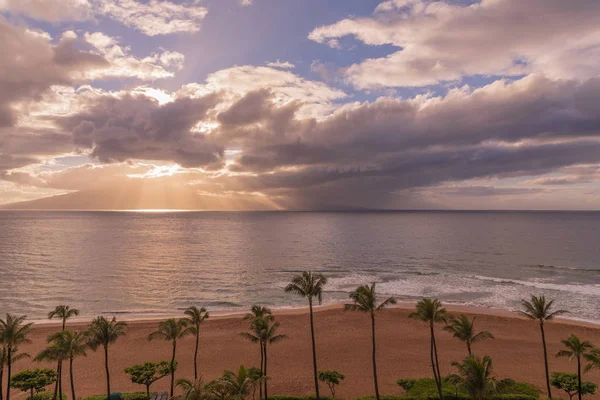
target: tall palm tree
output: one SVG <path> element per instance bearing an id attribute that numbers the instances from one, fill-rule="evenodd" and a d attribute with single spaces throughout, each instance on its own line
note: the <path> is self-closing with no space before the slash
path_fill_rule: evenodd
<path id="1" fill-rule="evenodd" d="M 71 308 L 67 305 L 60 305 L 56 306 L 54 310 L 48 313 L 48 319 L 58 318 L 62 320 L 62 330 L 64 331 L 66 327 L 66 321 L 71 318 L 80 314 L 80 310 Z"/>
<path id="2" fill-rule="evenodd" d="M 474 327 L 475 317 L 470 320 L 466 315 L 462 314 L 458 317 L 453 317 L 444 329 L 448 332 L 452 333 L 454 337 L 458 339 L 466 344 L 469 356 L 472 356 L 471 345 L 485 339 L 493 339 L 494 337 L 490 332 L 484 331 L 476 332 Z"/>
<path id="3" fill-rule="evenodd" d="M 523 309 L 518 312 L 521 315 L 529 319 L 536 320 L 539 322 L 541 332 L 545 367 L 545 373 L 548 399 L 552 400 L 548 361 L 547 349 L 545 337 L 544 325 L 545 321 L 553 320 L 555 317 L 566 313 L 566 310 L 561 310 L 551 311 L 555 300 L 546 301 L 545 296 L 532 296 L 530 301 L 523 299 L 521 302 Z"/>
<path id="4" fill-rule="evenodd" d="M 255 322 L 261 320 L 266 318 L 272 321 L 274 317 L 271 310 L 267 307 L 262 306 L 258 305 L 254 305 L 251 307 L 251 311 L 244 316 L 244 320 L 248 320 L 252 321 L 250 327 L 251 330 L 257 331 L 256 329 Z M 255 342 L 259 344 L 260 352 L 260 369 L 261 377 L 264 377 L 264 356 L 263 345 L 262 340 Z M 263 398 L 263 387 L 262 383 L 259 387 L 259 399 L 262 400 Z M 247 333 L 242 333 L 242 336 L 245 336 L 247 339 Z"/>
<path id="5" fill-rule="evenodd" d="M 0 319 L 0 342 L 6 349 L 7 371 L 7 382 L 10 383 L 12 371 L 13 355 L 16 351 L 19 345 L 32 342 L 27 337 L 31 329 L 32 323 L 25 323 L 26 316 L 15 316 L 7 313 L 5 319 Z M 7 384 L 6 400 L 10 400 L 10 384 Z"/>
<path id="6" fill-rule="evenodd" d="M 274 319 L 270 313 L 261 318 L 256 318 L 252 323 L 250 329 L 254 330 L 254 334 L 246 332 L 241 333 L 242 336 L 254 343 L 259 343 L 262 348 L 262 353 L 264 357 L 262 368 L 263 373 L 264 399 L 268 400 L 267 369 L 268 363 L 267 350 L 268 346 L 279 342 L 287 338 L 287 335 L 281 334 L 277 334 L 277 331 L 280 325 L 279 322 L 273 322 Z"/>
<path id="7" fill-rule="evenodd" d="M 186 336 L 192 333 L 192 331 L 188 325 L 188 321 L 185 319 L 167 319 L 169 320 L 159 322 L 158 330 L 152 333 L 148 336 L 148 340 L 161 339 L 172 342 L 172 356 L 170 364 L 171 372 L 171 379 L 170 396 L 173 397 L 175 384 L 174 373 L 175 375 L 175 364 L 177 340 Z"/>
<path id="8" fill-rule="evenodd" d="M 309 306 L 310 324 L 312 345 L 313 367 L 314 383 L 315 387 L 316 399 L 320 400 L 316 349 L 313 313 L 313 300 L 315 297 L 320 305 L 322 303 L 323 289 L 327 282 L 327 278 L 322 273 L 314 273 L 311 271 L 305 271 L 300 275 L 293 277 L 291 283 L 286 286 L 285 291 L 287 293 L 294 293 L 301 297 L 308 299 Z"/>
<path id="9" fill-rule="evenodd" d="M 581 383 L 581 358 L 583 357 L 587 358 L 587 351 L 594 346 L 588 341 L 583 341 L 576 337 L 575 335 L 571 334 L 567 339 L 561 341 L 567 349 L 557 352 L 556 357 L 569 357 L 569 361 L 576 357 L 577 361 L 578 387 L 578 396 L 579 400 L 581 400 L 582 396 Z"/>
<path id="10" fill-rule="evenodd" d="M 88 341 L 87 334 L 84 332 L 65 330 L 49 336 L 48 341 L 53 343 L 54 345 L 42 351 L 36 358 L 45 358 L 44 352 L 48 351 L 48 354 L 51 358 L 55 353 L 61 357 L 60 362 L 61 366 L 60 370 L 60 374 L 62 374 L 62 362 L 65 360 L 69 360 L 69 376 L 72 399 L 76 399 L 74 380 L 73 365 L 74 358 L 78 356 L 86 356 L 86 350 L 88 346 Z M 61 382 L 59 391 L 62 397 L 62 380 Z M 58 379 L 63 379 L 60 375 Z"/>
<path id="11" fill-rule="evenodd" d="M 80 314 L 80 310 L 71 308 L 67 305 L 57 305 L 54 310 L 48 313 L 48 319 L 52 319 L 56 318 L 61 319 L 62 323 L 62 330 L 64 331 L 66 328 L 66 321 L 71 318 Z M 62 395 L 62 391 L 59 390 L 62 385 L 62 360 L 57 361 L 57 375 L 58 379 L 56 380 L 54 394 L 53 399 L 57 398 L 58 393 Z"/>
<path id="12" fill-rule="evenodd" d="M 200 308 L 200 309 L 194 306 L 191 306 L 184 311 L 184 314 L 188 316 L 186 319 L 190 327 L 189 328 L 190 332 L 195 335 L 196 342 L 195 342 L 194 365 L 194 379 L 198 381 L 197 357 L 198 359 L 199 344 L 200 326 L 203 321 L 209 318 L 209 313 L 204 307 Z"/>
<path id="13" fill-rule="evenodd" d="M 371 319 L 372 337 L 372 359 L 374 383 L 376 399 L 380 399 L 377 376 L 376 355 L 375 315 L 376 312 L 384 309 L 389 305 L 396 304 L 396 300 L 392 297 L 388 298 L 378 305 L 377 306 L 376 284 L 372 282 L 371 286 L 367 285 L 359 286 L 356 290 L 351 293 L 349 297 L 353 300 L 354 304 L 346 304 L 344 308 L 345 310 L 358 311 L 369 313 Z"/>
<path id="14" fill-rule="evenodd" d="M 57 362 L 57 368 L 56 373 L 57 381 L 53 398 L 53 400 L 56 400 L 57 396 L 62 400 L 63 389 L 62 386 L 62 367 L 63 361 L 68 359 L 67 349 L 59 338 L 54 337 L 50 335 L 47 340 L 50 345 L 40 352 L 34 359 L 34 361 L 53 361 Z M 64 332 L 62 331 L 58 333 Z"/>
<path id="15" fill-rule="evenodd" d="M 494 390 L 496 381 L 491 377 L 492 367 L 492 361 L 489 356 L 485 356 L 481 359 L 471 355 L 464 359 L 462 363 L 454 362 L 451 364 L 459 370 L 458 379 L 453 380 L 463 387 L 473 400 L 486 400 L 489 394 Z M 451 376 L 456 378 L 456 375 Z"/>
<path id="16" fill-rule="evenodd" d="M 6 346 L 2 346 L 0 349 L 0 400 L 4 399 L 3 398 L 3 383 L 4 367 L 8 365 L 8 352 Z M 18 361 L 25 358 L 29 358 L 31 356 L 27 353 L 18 353 L 18 348 L 13 348 L 13 351 L 11 357 L 12 358 L 11 363 L 13 364 Z"/>
<path id="17" fill-rule="evenodd" d="M 409 318 L 425 322 L 429 324 L 430 332 L 430 356 L 431 364 L 440 400 L 443 400 L 442 383 L 442 379 L 440 371 L 434 329 L 435 323 L 446 323 L 447 319 L 447 313 L 441 302 L 437 299 L 433 299 L 425 298 L 417 303 L 415 311 L 409 314 Z"/>
<path id="18" fill-rule="evenodd" d="M 107 399 L 110 399 L 110 377 L 108 357 L 108 349 L 109 345 L 113 344 L 117 341 L 119 337 L 127 335 L 126 334 L 127 323 L 121 321 L 117 321 L 115 317 L 108 321 L 104 316 L 99 316 L 90 323 L 87 333 L 88 341 L 88 346 L 95 352 L 99 346 L 102 346 L 104 350 L 105 367 L 107 387 Z"/>

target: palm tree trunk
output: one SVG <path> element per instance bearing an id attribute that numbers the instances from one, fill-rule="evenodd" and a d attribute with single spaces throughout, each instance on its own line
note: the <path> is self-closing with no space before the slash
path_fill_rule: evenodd
<path id="1" fill-rule="evenodd" d="M 0 365 L 0 400 L 4 399 L 3 398 L 3 365 Z"/>
<path id="2" fill-rule="evenodd" d="M 176 354 L 176 340 L 177 339 L 173 340 L 173 349 L 171 362 L 170 367 L 171 365 L 171 380 L 170 393 L 170 397 L 173 397 L 174 391 L 174 375 L 175 371 L 174 366 Z"/>
<path id="3" fill-rule="evenodd" d="M 71 388 L 72 400 L 76 400 L 77 399 L 75 395 L 74 377 L 73 370 L 73 358 L 71 355 L 70 360 L 69 370 L 70 376 L 70 384 Z"/>
<path id="4" fill-rule="evenodd" d="M 439 369 L 439 364 L 437 352 L 437 348 L 435 339 L 434 328 L 433 324 L 430 325 L 430 326 L 432 345 L 433 354 L 435 359 L 435 364 L 434 362 L 435 367 L 436 383 L 440 400 L 443 400 L 442 386 L 440 370 Z"/>
<path id="5" fill-rule="evenodd" d="M 194 362 L 194 376 L 196 382 L 198 379 L 197 361 L 199 346 L 199 329 L 200 329 L 199 325 L 200 324 L 196 325 L 196 341 L 195 345 Z"/>
<path id="6" fill-rule="evenodd" d="M 262 346 L 264 346 L 264 373 L 265 377 L 264 382 L 264 400 L 268 400 L 267 387 L 267 348 L 266 343 Z"/>
<path id="7" fill-rule="evenodd" d="M 468 354 L 469 357 L 472 356 L 471 346 L 470 342 L 465 343 L 467 344 Z"/>
<path id="8" fill-rule="evenodd" d="M 433 348 L 434 350 L 433 343 L 433 335 L 430 335 L 430 360 L 436 386 L 437 388 L 438 381 L 437 372 L 436 372 L 434 355 Z"/>
<path id="9" fill-rule="evenodd" d="M 261 354 L 260 366 L 261 376 L 262 381 L 260 382 L 259 389 L 259 400 L 263 400 L 263 382 L 265 378 L 264 377 L 264 354 L 263 345 L 260 341 L 259 343 Z"/>
<path id="10" fill-rule="evenodd" d="M 320 400 L 319 387 L 318 379 L 317 374 L 317 366 L 316 349 L 315 338 L 314 327 L 313 314 L 312 301 L 312 297 L 309 297 L 309 312 L 310 316 L 311 336 L 312 342 L 313 364 L 313 369 L 315 389 L 316 396 L 316 400 Z"/>
<path id="11" fill-rule="evenodd" d="M 581 367 L 580 356 L 578 356 L 577 359 L 578 377 L 578 399 L 581 400 L 582 400 L 582 391 L 581 372 Z"/>
<path id="12" fill-rule="evenodd" d="M 107 400 L 110 400 L 110 394 L 111 393 L 110 386 L 110 375 L 109 371 L 108 354 L 108 345 L 104 345 L 105 361 L 106 383 L 107 381 Z"/>
<path id="13" fill-rule="evenodd" d="M 11 369 L 12 365 L 11 361 L 12 355 L 12 349 L 10 345 L 8 346 L 7 347 L 7 381 L 6 400 L 10 400 L 10 389 Z"/>
<path id="14" fill-rule="evenodd" d="M 379 400 L 379 393 L 377 376 L 376 357 L 376 349 L 375 326 L 375 319 L 373 313 L 371 313 L 372 331 L 372 356 L 373 370 L 374 384 L 375 390 L 376 400 Z"/>
<path id="15" fill-rule="evenodd" d="M 55 383 L 54 389 L 53 400 L 57 400 L 58 399 L 58 395 L 59 383 L 58 378 Z M 60 360 L 59 362 L 58 360 L 56 369 L 57 377 L 57 379 L 60 372 Z"/>
<path id="16" fill-rule="evenodd" d="M 543 321 L 540 321 L 540 326 L 542 339 L 544 356 L 545 370 L 545 374 L 547 390 L 548 400 L 552 400 L 551 388 L 550 384 L 549 371 L 548 360 L 544 328 Z"/>
<path id="17" fill-rule="evenodd" d="M 58 377 L 59 387 L 58 389 L 59 393 L 59 399 L 62 400 L 63 400 L 63 396 L 62 377 L 62 372 L 63 364 L 62 360 L 60 361 L 59 362 L 60 365 Z"/>

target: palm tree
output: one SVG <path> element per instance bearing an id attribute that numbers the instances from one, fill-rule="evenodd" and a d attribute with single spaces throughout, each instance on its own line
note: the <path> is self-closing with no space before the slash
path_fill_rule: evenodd
<path id="1" fill-rule="evenodd" d="M 264 399 L 268 400 L 267 371 L 268 360 L 267 353 L 268 345 L 274 344 L 288 338 L 287 335 L 276 333 L 279 326 L 279 322 L 270 323 L 274 320 L 273 315 L 267 314 L 264 317 L 255 319 L 252 323 L 250 329 L 254 330 L 254 334 L 246 332 L 241 333 L 242 336 L 254 343 L 259 343 L 262 348 L 262 353 L 264 357 L 262 368 L 264 389 Z"/>
<path id="2" fill-rule="evenodd" d="M 557 352 L 556 357 L 569 357 L 569 361 L 576 357 L 577 361 L 578 387 L 578 396 L 579 400 L 581 400 L 582 396 L 581 379 L 581 358 L 589 356 L 586 352 L 594 346 L 588 341 L 583 341 L 576 337 L 575 335 L 571 334 L 567 339 L 561 341 L 567 349 Z"/>
<path id="3" fill-rule="evenodd" d="M 213 396 L 207 388 L 201 377 L 200 379 L 194 382 L 190 380 L 186 379 L 178 379 L 176 383 L 176 387 L 181 387 L 184 391 L 184 395 L 175 397 L 174 399 L 181 400 L 213 400 Z"/>
<path id="4" fill-rule="evenodd" d="M 472 356 L 471 346 L 475 343 L 487 339 L 493 339 L 494 337 L 490 332 L 486 331 L 475 333 L 474 323 L 475 317 L 470 320 L 466 315 L 462 314 L 458 317 L 451 318 L 450 323 L 443 329 L 448 332 L 452 333 L 454 337 L 458 339 L 466 344 L 469 356 Z"/>
<path id="5" fill-rule="evenodd" d="M 428 323 L 430 328 L 430 356 L 431 364 L 440 400 L 443 400 L 442 383 L 442 379 L 439 367 L 437 348 L 434 331 L 434 325 L 437 323 L 446 323 L 447 319 L 447 314 L 445 308 L 442 307 L 442 303 L 437 299 L 433 299 L 425 298 L 417 303 L 415 311 L 409 314 L 409 318 L 414 319 Z"/>
<path id="6" fill-rule="evenodd" d="M 62 323 L 62 330 L 64 331 L 66 327 L 66 321 L 71 318 L 79 315 L 80 311 L 77 309 L 72 309 L 67 305 L 57 305 L 54 310 L 48 313 L 48 319 L 54 319 L 55 317 L 61 319 Z M 57 361 L 57 376 L 58 378 L 55 384 L 55 389 L 53 399 L 57 398 L 58 393 L 62 394 L 62 360 Z"/>
<path id="7" fill-rule="evenodd" d="M 313 314 L 313 298 L 316 298 L 319 304 L 322 304 L 323 287 L 327 284 L 327 279 L 322 273 L 314 273 L 311 271 L 305 271 L 300 275 L 293 277 L 291 283 L 286 286 L 285 291 L 287 293 L 294 293 L 303 298 L 308 298 L 309 307 L 310 323 L 312 346 L 314 383 L 316 395 L 316 400 L 320 400 L 316 349 Z"/>
<path id="8" fill-rule="evenodd" d="M 462 363 L 454 362 L 451 364 L 459 370 L 459 375 L 452 375 L 450 379 L 459 384 L 463 387 L 473 400 L 486 400 L 489 394 L 494 390 L 496 381 L 491 377 L 492 365 L 492 361 L 489 356 L 485 356 L 481 359 L 471 355 L 464 359 Z"/>
<path id="9" fill-rule="evenodd" d="M 24 323 L 26 316 L 15 316 L 7 313 L 5 319 L 0 319 L 0 341 L 6 349 L 7 381 L 8 382 L 6 394 L 6 400 L 10 400 L 10 384 L 12 369 L 13 357 L 13 353 L 16 353 L 17 347 L 21 344 L 32 342 L 27 337 L 31 329 L 32 323 Z"/>
<path id="10" fill-rule="evenodd" d="M 258 305 L 253 305 L 251 308 L 251 312 L 246 314 L 243 319 L 252 321 L 250 328 L 256 332 L 255 321 L 259 321 L 266 318 L 272 321 L 274 318 L 271 310 L 267 307 L 262 306 Z M 260 369 L 261 377 L 264 377 L 264 356 L 263 345 L 262 341 L 256 341 L 259 343 L 260 351 Z M 259 399 L 263 400 L 263 386 L 262 383 L 259 387 Z M 247 333 L 242 333 L 242 336 L 248 338 Z"/>
<path id="11" fill-rule="evenodd" d="M 0 400 L 4 399 L 3 398 L 3 381 L 4 367 L 8 365 L 8 352 L 6 346 L 2 346 L 0 349 Z M 30 357 L 29 353 L 18 353 L 18 348 L 13 348 L 11 364 L 13 364 L 18 361 L 22 359 Z"/>
<path id="12" fill-rule="evenodd" d="M 344 308 L 345 310 L 358 311 L 369 313 L 371 318 L 372 338 L 372 358 L 374 383 L 376 399 L 380 400 L 377 376 L 376 357 L 375 320 L 375 313 L 384 309 L 389 305 L 396 304 L 396 300 L 392 297 L 386 298 L 381 304 L 377 305 L 376 284 L 372 282 L 371 286 L 366 285 L 359 286 L 356 290 L 351 293 L 349 297 L 353 300 L 354 304 L 346 304 Z"/>
<path id="13" fill-rule="evenodd" d="M 596 348 L 595 348 L 591 350 L 589 354 L 585 354 L 584 356 L 589 363 L 585 368 L 584 372 L 588 372 L 591 370 L 596 369 L 600 369 L 600 349 Z"/>
<path id="14" fill-rule="evenodd" d="M 544 356 L 545 369 L 545 373 L 547 388 L 548 399 L 552 400 L 549 372 L 547 350 L 544 328 L 544 322 L 552 320 L 557 316 L 566 313 L 566 310 L 560 310 L 552 311 L 554 300 L 546 301 L 545 296 L 532 296 L 530 301 L 523 299 L 521 302 L 523 309 L 517 313 L 529 319 L 536 320 L 539 322 L 540 326 Z"/>
<path id="15" fill-rule="evenodd" d="M 80 310 L 71 308 L 67 305 L 60 305 L 56 306 L 54 310 L 48 313 L 48 319 L 59 318 L 62 320 L 62 330 L 64 331 L 66 327 L 66 321 L 71 318 L 80 314 Z"/>
<path id="16" fill-rule="evenodd" d="M 177 340 L 186 336 L 192 333 L 192 331 L 188 325 L 188 321 L 185 319 L 168 319 L 168 320 L 160 322 L 158 326 L 158 330 L 152 333 L 148 336 L 148 340 L 161 339 L 172 342 L 172 356 L 170 365 L 171 369 L 171 379 L 170 396 L 173 398 L 175 382 L 174 378 L 175 368 L 176 348 Z"/>
<path id="17" fill-rule="evenodd" d="M 88 345 L 94 352 L 100 346 L 104 348 L 105 367 L 107 387 L 107 399 L 110 399 L 110 378 L 108 356 L 108 349 L 109 345 L 115 343 L 119 337 L 126 335 L 125 329 L 126 331 L 127 323 L 120 321 L 118 323 L 114 316 L 109 322 L 105 317 L 101 316 L 93 320 L 89 326 L 87 334 L 88 336 Z"/>
<path id="18" fill-rule="evenodd" d="M 252 393 L 254 388 L 258 382 L 257 380 L 251 377 L 250 370 L 241 365 L 238 370 L 237 374 L 231 371 L 226 371 L 221 379 L 228 393 L 231 400 L 244 400 Z"/>
<path id="19" fill-rule="evenodd" d="M 205 320 L 209 318 L 209 314 L 207 310 L 203 307 L 199 309 L 194 306 L 188 308 L 183 312 L 188 316 L 186 319 L 190 327 L 189 329 L 191 333 L 195 335 L 196 342 L 195 342 L 194 365 L 194 379 L 197 380 L 198 378 L 197 360 L 198 356 L 199 344 L 200 324 Z"/>
<path id="20" fill-rule="evenodd" d="M 73 364 L 74 358 L 78 356 L 86 356 L 86 349 L 88 345 L 87 333 L 76 331 L 64 330 L 51 335 L 48 339 L 49 342 L 53 342 L 57 353 L 62 355 L 60 362 L 60 372 L 59 379 L 62 379 L 62 360 L 69 360 L 69 376 L 72 399 L 76 399 L 75 387 L 74 383 Z M 61 382 L 59 391 L 62 397 L 62 380 Z M 43 350 L 37 358 L 40 356 L 45 357 L 41 354 L 50 349 Z"/>
<path id="21" fill-rule="evenodd" d="M 57 396 L 62 400 L 63 389 L 62 386 L 62 365 L 64 360 L 68 359 L 67 350 L 59 338 L 54 337 L 52 335 L 48 337 L 48 343 L 53 343 L 40 352 L 34 359 L 34 361 L 53 361 L 57 362 L 56 378 L 56 385 L 53 400 L 56 400 Z M 62 331 L 58 333 L 64 332 Z"/>

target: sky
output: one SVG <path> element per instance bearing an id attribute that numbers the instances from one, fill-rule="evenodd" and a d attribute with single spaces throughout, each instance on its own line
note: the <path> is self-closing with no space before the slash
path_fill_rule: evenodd
<path id="1" fill-rule="evenodd" d="M 474 209 L 581 210 L 600 209 L 600 3 L 596 0 L 169 0 L 0 0 L 0 159 L 0 205 L 28 208 L 249 210 L 368 209 Z"/>

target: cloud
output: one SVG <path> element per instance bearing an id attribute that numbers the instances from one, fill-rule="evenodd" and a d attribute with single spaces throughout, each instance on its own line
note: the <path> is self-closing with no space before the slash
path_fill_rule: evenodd
<path id="1" fill-rule="evenodd" d="M 150 36 L 163 35 L 183 32 L 188 33 L 196 32 L 200 30 L 201 23 L 207 15 L 207 8 L 200 5 L 199 1 L 185 2 L 181 4 L 166 1 L 152 0 L 143 3 L 135 0 L 101 0 L 96 2 L 96 9 L 98 14 L 104 15 L 120 22 L 127 26 L 132 27 Z"/>
<path id="2" fill-rule="evenodd" d="M 295 65 L 287 61 L 285 61 L 283 62 L 278 60 L 274 62 L 268 62 L 266 65 L 269 67 L 283 69 L 291 69 L 295 68 Z"/>
<path id="3" fill-rule="evenodd" d="M 109 18 L 119 22 L 126 26 L 136 29 L 149 36 L 164 35 L 179 33 L 191 33 L 199 31 L 202 23 L 207 14 L 207 8 L 203 6 L 196 0 L 185 1 L 180 3 L 161 0 L 140 1 L 136 0 L 0 0 L 0 11 L 24 15 L 37 20 L 49 21 L 53 23 L 90 20 L 99 17 Z"/>
<path id="4" fill-rule="evenodd" d="M 72 133 L 74 142 L 80 149 L 91 149 L 90 156 L 106 163 L 126 161 L 131 159 L 164 160 L 175 162 L 185 167 L 208 166 L 221 163 L 223 149 L 207 141 L 204 135 L 192 131 L 193 126 L 204 117 L 209 109 L 215 106 L 217 98 L 214 94 L 195 99 L 183 98 L 162 105 L 157 101 L 143 95 L 125 95 L 119 98 L 108 96 L 102 97 L 92 102 L 83 113 L 58 119 L 57 123 L 65 130 Z"/>
<path id="5" fill-rule="evenodd" d="M 600 75 L 600 3 L 594 0 L 576 0 L 568 3 L 558 0 L 486 0 L 470 5 L 452 4 L 440 1 L 403 0 L 382 2 L 372 17 L 362 18 L 348 18 L 331 25 L 316 28 L 309 35 L 310 39 L 319 43 L 338 45 L 340 37 L 351 36 L 370 46 L 391 45 L 400 49 L 384 57 L 367 59 L 344 69 L 348 82 L 361 89 L 390 87 L 418 87 L 459 80 L 468 76 L 488 75 L 499 76 L 519 76 L 533 72 L 541 72 L 553 79 L 588 79 Z"/>

